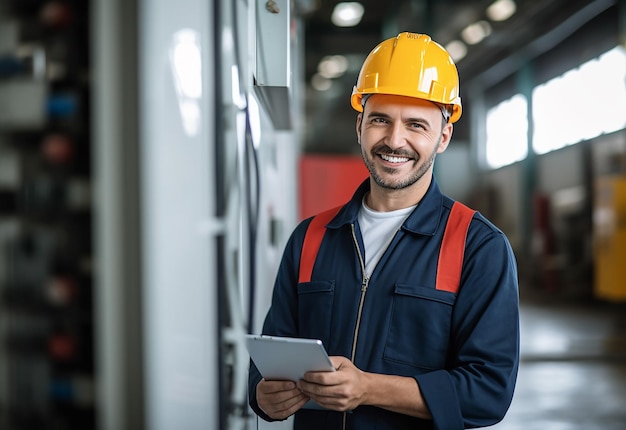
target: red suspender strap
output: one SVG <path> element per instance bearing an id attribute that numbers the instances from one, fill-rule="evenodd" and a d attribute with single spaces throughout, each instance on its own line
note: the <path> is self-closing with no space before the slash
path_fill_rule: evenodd
<path id="1" fill-rule="evenodd" d="M 460 203 L 454 202 L 445 230 L 439 256 L 436 283 L 436 289 L 457 293 L 459 289 L 467 232 L 475 211 Z M 314 263 L 326 230 L 326 224 L 331 221 L 341 208 L 341 205 L 316 215 L 308 226 L 301 253 L 298 283 L 310 281 Z"/>
<path id="2" fill-rule="evenodd" d="M 467 232 L 475 211 L 456 201 L 453 206 L 446 226 L 442 243 L 438 262 L 436 284 L 436 289 L 457 293 L 459 289 Z"/>
<path id="3" fill-rule="evenodd" d="M 326 226 L 334 217 L 338 213 L 342 206 L 338 206 L 318 214 L 313 218 L 308 227 L 305 236 L 301 253 L 299 273 L 299 283 L 310 281 L 314 264 L 324 235 L 326 230 Z"/>

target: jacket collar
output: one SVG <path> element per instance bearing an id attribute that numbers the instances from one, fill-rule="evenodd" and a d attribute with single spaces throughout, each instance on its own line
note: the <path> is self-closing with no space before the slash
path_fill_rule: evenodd
<path id="1" fill-rule="evenodd" d="M 431 183 L 426 193 L 415 209 L 404 222 L 402 229 L 416 234 L 429 235 L 434 235 L 441 221 L 444 196 L 440 190 L 435 177 L 433 176 Z M 370 180 L 368 177 L 357 189 L 351 199 L 339 212 L 335 217 L 327 226 L 327 228 L 335 229 L 347 224 L 352 224 L 356 223 L 363 198 L 370 189 Z"/>

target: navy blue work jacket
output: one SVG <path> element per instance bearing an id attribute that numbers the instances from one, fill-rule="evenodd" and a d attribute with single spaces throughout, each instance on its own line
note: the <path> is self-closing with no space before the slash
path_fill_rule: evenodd
<path id="1" fill-rule="evenodd" d="M 459 293 L 435 290 L 437 262 L 445 226 L 454 201 L 442 194 L 434 178 L 428 191 L 417 207 L 405 221 L 372 273 L 362 307 L 360 326 L 356 333 L 363 276 L 356 246 L 364 253 L 357 217 L 363 197 L 369 190 L 368 179 L 361 185 L 350 200 L 328 225 L 315 262 L 310 282 L 298 284 L 300 253 L 309 219 L 305 220 L 295 229 L 286 246 L 276 279 L 271 305 L 264 323 L 263 334 L 321 339 L 329 354 L 351 358 L 355 336 L 354 364 L 362 371 L 414 377 L 432 414 L 433 420 L 422 420 L 370 406 L 361 406 L 346 414 L 346 428 L 360 430 L 440 429 L 452 430 L 493 425 L 503 418 L 512 400 L 519 362 L 519 317 L 518 278 L 515 258 L 506 236 L 478 212 L 474 215 L 468 231 Z M 342 429 L 343 413 L 325 410 L 302 409 L 295 414 L 294 425 L 295 430 Z M 263 419 L 270 420 L 257 406 L 255 394 L 261 375 L 251 362 L 249 380 L 250 405 Z"/>

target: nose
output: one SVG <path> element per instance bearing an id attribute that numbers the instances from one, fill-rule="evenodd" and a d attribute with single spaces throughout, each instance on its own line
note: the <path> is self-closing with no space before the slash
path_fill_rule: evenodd
<path id="1" fill-rule="evenodd" d="M 386 145 L 393 149 L 404 147 L 406 143 L 406 130 L 401 122 L 395 122 L 388 128 L 388 134 L 386 138 Z"/>

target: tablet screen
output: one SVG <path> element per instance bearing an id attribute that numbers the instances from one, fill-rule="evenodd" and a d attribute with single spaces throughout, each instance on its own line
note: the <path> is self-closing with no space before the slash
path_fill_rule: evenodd
<path id="1" fill-rule="evenodd" d="M 310 339 L 257 335 L 246 335 L 246 341 L 247 347 L 252 360 L 265 380 L 289 380 L 296 381 L 302 378 L 306 371 L 331 371 L 335 370 L 321 341 L 314 339 Z"/>

